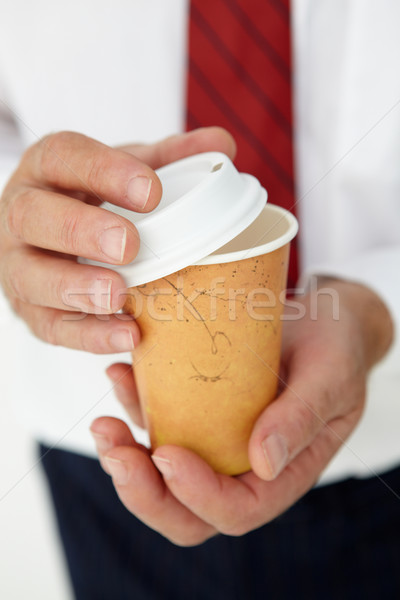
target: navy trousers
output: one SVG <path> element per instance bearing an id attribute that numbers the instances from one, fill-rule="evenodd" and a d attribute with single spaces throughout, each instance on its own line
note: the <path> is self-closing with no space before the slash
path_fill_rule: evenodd
<path id="1" fill-rule="evenodd" d="M 312 490 L 281 517 L 257 530 L 238 538 L 220 535 L 197 547 L 183 548 L 174 545 L 144 525 L 127 511 L 116 495 L 110 479 L 102 470 L 97 461 L 72 453 L 40 446 L 40 453 L 52 496 L 76 598 L 82 600 L 294 600 L 400 599 L 400 467 L 381 476 L 395 495 L 377 478 L 362 480 L 352 479 Z"/>

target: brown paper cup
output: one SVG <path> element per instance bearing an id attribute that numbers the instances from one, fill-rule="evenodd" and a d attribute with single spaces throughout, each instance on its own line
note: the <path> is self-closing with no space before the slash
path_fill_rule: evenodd
<path id="1" fill-rule="evenodd" d="M 189 448 L 204 458 L 216 471 L 233 475 L 249 470 L 248 441 L 255 422 L 262 411 L 274 398 L 277 392 L 281 338 L 281 315 L 283 311 L 289 250 L 289 242 L 270 252 L 239 260 L 214 264 L 193 265 L 163 278 L 130 289 L 124 309 L 135 316 L 142 332 L 142 341 L 133 354 L 134 370 L 143 412 L 153 448 L 166 444 L 175 444 Z M 231 241 L 225 248 L 234 248 Z M 218 251 L 213 258 L 218 260 Z"/>

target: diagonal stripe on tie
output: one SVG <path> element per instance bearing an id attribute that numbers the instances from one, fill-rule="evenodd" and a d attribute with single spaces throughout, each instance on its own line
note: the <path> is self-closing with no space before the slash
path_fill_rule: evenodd
<path id="1" fill-rule="evenodd" d="M 192 5 L 191 40 L 191 55 L 197 67 L 196 75 L 201 76 L 201 81 L 189 83 L 189 93 L 192 86 L 196 87 L 196 94 L 192 94 L 191 113 L 199 123 L 199 116 L 204 115 L 206 106 L 210 118 L 231 129 L 236 134 L 243 137 L 244 150 L 252 155 L 256 153 L 263 154 L 265 163 L 277 174 L 270 177 L 282 177 L 283 185 L 288 186 L 292 172 L 291 162 L 291 153 L 286 151 L 290 146 L 290 141 L 281 140 L 282 134 L 287 134 L 290 129 L 289 122 L 284 127 L 286 131 L 279 131 L 282 122 L 276 114 L 271 115 L 263 99 L 255 95 L 246 83 L 238 73 L 209 39 L 192 15 L 200 13 L 195 1 Z M 290 91 L 288 83 L 259 49 L 237 19 L 232 20 L 232 16 L 225 6 L 225 2 L 220 0 L 211 3 L 205 0 L 199 4 L 204 17 L 200 24 L 205 26 L 208 33 L 212 22 L 217 37 L 221 37 L 226 46 L 231 46 L 231 50 L 236 53 L 235 62 L 244 61 L 247 71 L 254 70 L 255 80 L 261 83 L 266 81 L 267 89 L 272 91 L 286 113 L 288 122 L 291 118 Z M 270 139 L 275 140 L 274 144 L 270 144 L 263 134 L 267 131 Z M 275 35 L 282 36 L 282 31 L 274 24 Z M 190 71 L 190 79 L 195 79 L 194 72 Z M 267 147 L 267 153 L 263 151 L 262 147 Z M 240 148 L 238 160 L 241 160 Z M 199 98 L 196 103 L 194 95 Z M 261 79 L 259 73 L 265 75 Z M 244 126 L 239 123 L 244 121 Z"/>
<path id="2" fill-rule="evenodd" d="M 192 18 L 198 27 L 214 47 L 215 51 L 227 64 L 234 72 L 237 78 L 258 100 L 271 115 L 273 119 L 282 129 L 289 136 L 291 136 L 291 123 L 281 111 L 279 104 L 275 104 L 274 100 L 270 98 L 268 94 L 259 84 L 259 78 L 253 77 L 246 64 L 241 63 L 239 56 L 236 56 L 224 42 L 221 34 L 214 29 L 196 6 L 193 6 L 192 13 Z M 239 33 L 243 36 L 250 35 L 245 26 L 249 24 L 249 20 L 242 22 L 241 17 L 241 11 L 234 11 L 239 14 L 237 19 L 235 15 L 236 26 L 237 25 L 244 30 Z M 228 12 L 232 12 L 232 7 L 227 7 Z M 226 23 L 225 32 L 230 24 Z M 267 58 L 270 60 L 270 53 Z"/>
<path id="3" fill-rule="evenodd" d="M 253 173 L 269 191 L 269 201 L 291 210 L 294 206 L 292 135 L 291 77 L 289 0 L 192 0 L 189 31 L 190 53 L 188 79 L 188 99 L 187 122 L 189 128 L 211 125 L 219 125 L 228 129 L 236 139 L 238 150 L 235 162 L 240 171 Z M 288 285 L 293 286 L 297 276 L 295 249 L 293 243 Z"/>
<path id="4" fill-rule="evenodd" d="M 280 12 L 281 14 L 287 21 L 289 23 L 290 16 L 289 11 L 288 2 L 280 0 L 267 0 L 271 6 L 273 6 L 276 10 Z"/>
<path id="5" fill-rule="evenodd" d="M 255 42 L 285 78 L 289 84 L 291 79 L 290 66 L 277 51 L 275 47 L 270 42 L 260 27 L 260 21 L 255 21 L 247 13 L 245 9 L 241 7 L 237 0 L 224 0 L 227 8 L 229 10 L 234 14 L 236 18 L 248 32 Z"/>
<path id="6" fill-rule="evenodd" d="M 291 193 L 293 189 L 293 181 L 291 175 L 287 173 L 284 167 L 279 163 L 271 152 L 249 127 L 225 96 L 219 93 L 217 89 L 197 64 L 190 58 L 190 70 L 193 77 L 199 85 L 202 91 L 208 95 L 228 120 L 227 128 L 232 130 L 232 127 L 243 136 L 257 153 L 262 156 L 264 161 L 287 188 Z M 194 112 L 195 119 L 198 112 Z M 197 119 L 198 124 L 201 121 Z"/>

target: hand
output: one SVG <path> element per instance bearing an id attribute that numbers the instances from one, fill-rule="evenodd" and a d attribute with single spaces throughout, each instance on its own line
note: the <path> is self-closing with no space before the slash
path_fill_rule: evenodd
<path id="1" fill-rule="evenodd" d="M 187 449 L 174 446 L 161 446 L 153 454 L 135 442 L 127 426 L 121 420 L 104 417 L 95 420 L 91 428 L 95 438 L 102 466 L 112 477 L 117 493 L 126 507 L 141 520 L 177 544 L 188 546 L 200 543 L 219 532 L 237 536 L 259 527 L 281 514 L 314 485 L 322 471 L 355 427 L 363 411 L 367 373 L 371 366 L 383 356 L 391 342 L 392 324 L 386 308 L 375 294 L 363 286 L 333 280 L 321 282 L 334 295 L 319 293 L 314 298 L 309 294 L 287 310 L 287 316 L 295 319 L 285 322 L 282 356 L 282 371 L 286 385 L 276 400 L 265 410 L 256 423 L 249 444 L 249 455 L 253 471 L 235 477 L 230 477 L 216 473 L 199 457 Z M 118 397 L 133 419 L 140 422 L 141 418 L 131 367 L 117 363 L 108 369 Z M 336 321 L 332 315 L 332 297 L 334 302 L 339 302 L 340 318 Z"/>
<path id="2" fill-rule="evenodd" d="M 160 202 L 162 187 L 154 169 L 185 156 L 204 151 L 219 150 L 233 158 L 236 149 L 232 137 L 221 128 L 205 128 L 188 134 L 171 137 L 152 145 L 128 146 L 122 149 L 113 149 L 77 133 L 65 132 L 49 135 L 26 151 L 17 169 L 7 184 L 0 202 L 0 282 L 14 309 L 38 337 L 50 343 L 97 353 L 108 353 L 132 350 L 139 341 L 140 332 L 133 318 L 126 315 L 114 315 L 124 304 L 126 287 L 122 277 L 111 269 L 77 264 L 78 255 L 113 265 L 127 264 L 135 258 L 139 248 L 139 238 L 135 226 L 127 220 L 100 207 L 101 202 L 106 201 L 137 212 L 149 212 Z M 103 315 L 101 320 L 94 315 Z"/>

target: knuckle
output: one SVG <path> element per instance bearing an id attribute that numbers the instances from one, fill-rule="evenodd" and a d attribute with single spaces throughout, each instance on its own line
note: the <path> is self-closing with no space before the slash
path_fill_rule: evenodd
<path id="1" fill-rule="evenodd" d="M 39 158 L 39 172 L 42 178 L 49 180 L 53 180 L 57 177 L 57 173 L 64 164 L 66 156 L 72 143 L 82 135 L 77 133 L 68 131 L 59 131 L 61 132 L 52 133 L 42 138 L 38 144 L 40 147 Z"/>
<path id="2" fill-rule="evenodd" d="M 95 354 L 106 354 L 113 351 L 108 344 L 106 340 L 106 337 L 103 332 L 104 319 L 102 317 L 99 321 L 99 315 L 89 315 L 86 313 L 81 313 L 84 315 L 85 323 L 80 326 L 77 333 L 77 345 L 81 350 Z"/>
<path id="3" fill-rule="evenodd" d="M 25 295 L 23 291 L 24 287 L 23 283 L 24 281 L 24 269 L 19 267 L 18 266 L 18 262 L 15 258 L 15 252 L 10 252 L 7 257 L 7 260 L 2 260 L 0 266 L 2 285 L 9 298 L 15 298 L 24 301 L 26 301 Z"/>
<path id="4" fill-rule="evenodd" d="M 246 527 L 243 521 L 243 516 L 236 514 L 228 514 L 223 514 L 223 518 L 218 525 L 218 531 L 223 534 L 229 536 L 234 537 L 242 535 L 248 531 L 248 523 Z"/>
<path id="5" fill-rule="evenodd" d="M 4 216 L 3 220 L 5 227 L 7 233 L 18 239 L 23 239 L 26 226 L 26 221 L 28 212 L 27 207 L 31 207 L 37 200 L 37 194 L 35 190 L 31 188 L 24 188 L 16 193 L 8 195 L 4 200 L 3 208 L 2 211 Z"/>
<path id="6" fill-rule="evenodd" d="M 3 192 L 0 199 L 0 222 L 2 225 L 6 233 L 8 233 L 8 208 L 9 200 L 8 202 L 9 194 L 9 186 L 6 186 L 6 187 Z"/>
<path id="7" fill-rule="evenodd" d="M 99 188 L 99 183 L 103 178 L 103 174 L 108 163 L 107 157 L 105 151 L 99 149 L 92 157 L 90 162 L 87 166 L 87 172 L 86 174 L 87 184 L 90 191 L 95 190 Z"/>
<path id="8" fill-rule="evenodd" d="M 88 334 L 88 330 L 83 326 L 79 328 L 79 345 L 80 349 L 86 352 L 90 352 L 99 353 L 99 349 L 96 345 L 94 346 L 95 350 L 93 350 L 93 345 L 92 340 Z"/>
<path id="9" fill-rule="evenodd" d="M 52 133 L 42 138 L 35 146 L 36 154 L 32 156 L 32 160 L 38 157 L 38 172 L 41 178 L 45 179 L 49 179 L 49 174 L 53 172 L 55 164 L 55 155 L 58 155 L 57 149 L 59 136 L 59 133 Z"/>
<path id="10" fill-rule="evenodd" d="M 337 382 L 337 387 L 335 397 L 338 404 L 343 410 L 344 406 L 348 410 L 364 403 L 366 395 L 366 378 L 363 371 L 356 369 L 343 372 Z"/>
<path id="11" fill-rule="evenodd" d="M 23 315 L 23 308 L 22 310 L 23 305 L 22 301 L 17 298 L 18 297 L 12 296 L 8 296 L 8 300 L 11 308 L 13 310 L 15 314 L 22 317 Z"/>
<path id="12" fill-rule="evenodd" d="M 23 153 L 21 159 L 17 172 L 23 173 L 25 166 L 29 164 L 33 164 L 37 163 L 38 149 L 41 143 L 41 140 L 26 148 Z"/>
<path id="13" fill-rule="evenodd" d="M 354 399 L 353 404 L 353 408 L 359 407 L 362 413 L 365 408 L 367 396 L 367 383 L 365 379 L 360 379 L 356 384 L 356 389 L 353 398 Z"/>
<path id="14" fill-rule="evenodd" d="M 79 216 L 76 212 L 75 208 L 71 208 L 64 216 L 58 231 L 58 241 L 62 249 L 69 254 L 76 254 L 80 252 L 78 250 L 80 241 L 80 220 Z"/>
<path id="15" fill-rule="evenodd" d="M 298 430 L 299 436 L 303 438 L 304 434 L 308 434 L 314 430 L 317 424 L 321 422 L 322 418 L 319 413 L 318 409 L 313 406 L 310 402 L 301 401 L 297 405 L 297 410 L 292 412 L 292 420 L 293 426 Z"/>
<path id="16" fill-rule="evenodd" d="M 23 291 L 23 273 L 20 269 L 14 268 L 14 269 L 8 266 L 6 273 L 5 284 L 8 289 L 10 296 L 18 299 L 25 302 L 27 299 Z"/>
<path id="17" fill-rule="evenodd" d="M 255 502 L 253 504 L 247 505 L 247 510 L 237 511 L 239 510 L 232 508 L 229 512 L 224 513 L 217 526 L 218 532 L 233 537 L 237 537 L 242 536 L 275 518 L 276 514 L 273 505 L 267 506 L 254 498 Z"/>
<path id="18" fill-rule="evenodd" d="M 59 322 L 58 313 L 54 310 L 48 310 L 45 317 L 42 322 L 42 326 L 39 335 L 43 340 L 52 345 L 56 346 L 60 344 L 59 337 Z"/>

